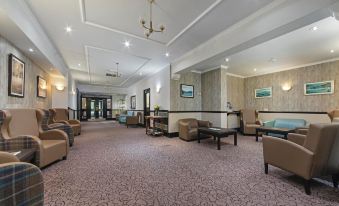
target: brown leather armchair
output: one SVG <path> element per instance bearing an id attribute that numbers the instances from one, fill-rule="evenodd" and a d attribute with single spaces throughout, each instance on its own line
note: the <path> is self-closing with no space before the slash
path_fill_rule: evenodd
<path id="1" fill-rule="evenodd" d="M 198 132 L 198 128 L 201 127 L 212 127 L 212 123 L 208 121 L 197 120 L 197 119 L 192 118 L 188 118 L 186 119 L 182 119 L 178 121 L 179 127 L 179 138 L 186 141 L 192 141 L 197 139 Z"/>
<path id="2" fill-rule="evenodd" d="M 334 186 L 338 187 L 339 161 L 339 157 L 335 153 L 338 148 L 334 149 L 333 145 L 339 145 L 338 130 L 339 132 L 339 125 L 325 124 L 311 124 L 307 136 L 299 134 L 288 134 L 288 141 L 281 139 L 267 136 L 263 137 L 263 146 L 265 169 L 265 173 L 268 174 L 268 166 L 269 164 L 293 173 L 305 179 L 305 190 L 308 195 L 311 193 L 310 186 L 310 180 L 315 177 L 319 177 L 325 175 L 332 175 Z"/>
<path id="3" fill-rule="evenodd" d="M 133 125 L 139 125 L 141 118 L 141 112 L 137 112 L 137 115 L 135 116 L 127 116 L 126 119 L 126 125 L 128 129 L 128 126 Z"/>
<path id="4" fill-rule="evenodd" d="M 42 174 L 39 168 L 31 164 L 19 162 L 19 160 L 12 154 L 5 152 L 0 152 L 0 177 L 2 185 L 0 189 L 0 205 L 36 205 L 43 206 L 44 200 L 44 187 Z"/>
<path id="5" fill-rule="evenodd" d="M 49 124 L 62 123 L 67 124 L 71 126 L 73 130 L 73 134 L 76 136 L 81 134 L 81 124 L 79 120 L 69 120 L 69 113 L 67 109 L 61 108 L 52 108 L 54 109 L 50 109 L 50 113 L 51 117 L 50 116 Z"/>
<path id="6" fill-rule="evenodd" d="M 244 109 L 240 111 L 240 116 L 241 130 L 242 134 L 247 135 L 255 135 L 256 133 L 256 128 L 260 127 L 261 125 L 260 121 L 258 121 L 258 113 L 256 110 L 252 109 Z"/>
<path id="7" fill-rule="evenodd" d="M 69 150 L 68 137 L 66 133 L 58 129 L 46 131 L 42 131 L 41 126 L 41 121 L 43 118 L 44 113 L 40 110 L 30 109 L 11 109 L 7 110 L 2 110 L 0 111 L 4 117 L 1 127 L 1 136 L 4 142 L 10 141 L 11 142 L 17 142 L 18 144 L 27 143 L 31 145 L 35 145 L 37 150 L 36 153 L 35 162 L 39 167 L 43 167 L 57 160 L 62 159 L 66 159 Z"/>

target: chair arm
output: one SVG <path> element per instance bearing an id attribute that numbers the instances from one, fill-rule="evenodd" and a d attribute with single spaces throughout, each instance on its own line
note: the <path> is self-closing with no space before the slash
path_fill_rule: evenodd
<path id="1" fill-rule="evenodd" d="M 0 142 L 0 148 L 5 151 L 10 150 L 15 150 L 26 149 L 35 148 L 40 151 L 41 141 L 38 137 L 34 136 L 26 135 L 25 136 L 21 136 L 13 137 L 10 138 Z"/>
<path id="2" fill-rule="evenodd" d="M 71 120 L 66 121 L 70 124 L 79 124 L 80 126 L 80 121 L 78 120 L 73 119 Z"/>
<path id="3" fill-rule="evenodd" d="M 0 150 L 0 164 L 8 163 L 13 162 L 20 162 L 20 160 L 13 154 L 6 152 L 1 152 Z"/>
<path id="4" fill-rule="evenodd" d="M 304 135 L 307 135 L 309 128 L 307 127 L 298 127 L 295 129 L 296 133 Z"/>
<path id="5" fill-rule="evenodd" d="M 208 121 L 198 120 L 198 126 L 201 127 L 209 127 L 207 128 L 211 127 L 211 125 L 212 123 Z"/>
<path id="6" fill-rule="evenodd" d="M 67 134 L 63 131 L 58 129 L 52 129 L 54 130 L 50 130 L 42 132 L 39 134 L 39 138 L 42 140 L 66 140 L 68 143 L 68 138 Z"/>
<path id="7" fill-rule="evenodd" d="M 293 133 L 289 133 L 287 137 L 288 140 L 297 144 L 301 146 L 303 145 L 306 138 L 306 136 L 301 134 Z"/>
<path id="8" fill-rule="evenodd" d="M 59 120 L 61 121 L 55 121 L 52 123 L 60 123 L 69 125 L 69 122 L 64 120 Z"/>
<path id="9" fill-rule="evenodd" d="M 314 156 L 313 152 L 295 143 L 278 138 L 266 136 L 263 139 L 263 144 L 264 162 L 280 168 L 296 174 L 308 180 L 311 178 L 311 169 Z"/>

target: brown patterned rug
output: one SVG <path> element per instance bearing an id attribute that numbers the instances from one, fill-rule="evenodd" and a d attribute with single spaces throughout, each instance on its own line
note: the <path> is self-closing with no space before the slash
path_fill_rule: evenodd
<path id="1" fill-rule="evenodd" d="M 222 139 L 221 151 L 216 150 L 216 145 L 212 139 L 203 140 L 201 144 L 194 142 L 185 142 L 177 138 L 157 137 L 153 138 L 145 135 L 144 128 L 126 128 L 112 122 L 91 122 L 83 124 L 83 130 L 82 135 L 75 138 L 75 145 L 71 150 L 67 160 L 58 162 L 43 170 L 45 185 L 45 205 L 181 205 L 284 205 L 339 205 L 339 190 L 334 188 L 326 181 L 312 181 L 312 196 L 307 196 L 304 191 L 301 179 L 277 168 L 269 167 L 269 175 L 264 174 L 262 147 L 262 142 L 255 142 L 254 137 L 238 136 L 238 146 L 233 146 L 233 138 Z"/>

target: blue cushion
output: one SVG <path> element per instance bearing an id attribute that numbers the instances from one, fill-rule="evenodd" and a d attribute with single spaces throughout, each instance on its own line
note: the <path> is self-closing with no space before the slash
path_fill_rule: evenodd
<path id="1" fill-rule="evenodd" d="M 119 123 L 126 123 L 126 117 L 124 114 L 123 116 L 119 116 Z"/>
<path id="2" fill-rule="evenodd" d="M 134 116 L 134 112 L 132 111 L 127 111 L 127 116 Z"/>
<path id="3" fill-rule="evenodd" d="M 305 127 L 306 125 L 306 121 L 303 119 L 276 119 L 274 123 L 274 127 L 277 128 L 283 128 L 294 129 L 298 127 Z"/>

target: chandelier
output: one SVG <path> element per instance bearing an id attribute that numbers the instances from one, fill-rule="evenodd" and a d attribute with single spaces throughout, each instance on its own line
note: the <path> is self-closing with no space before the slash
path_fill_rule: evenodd
<path id="1" fill-rule="evenodd" d="M 162 25 L 160 25 L 159 29 L 155 29 L 153 28 L 152 15 L 152 4 L 156 1 L 154 0 L 148 0 L 148 1 L 150 4 L 150 18 L 149 23 L 150 24 L 146 25 L 146 21 L 143 19 L 140 20 L 140 22 L 142 26 L 145 30 L 144 34 L 148 39 L 150 35 L 154 32 L 163 32 L 165 29 L 166 28 Z"/>
<path id="2" fill-rule="evenodd" d="M 118 78 L 122 76 L 121 72 L 120 74 L 119 71 L 119 64 L 117 61 L 116 66 L 116 71 L 115 71 L 111 73 L 106 73 L 106 75 L 107 77 L 111 77 Z"/>

